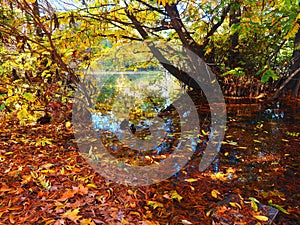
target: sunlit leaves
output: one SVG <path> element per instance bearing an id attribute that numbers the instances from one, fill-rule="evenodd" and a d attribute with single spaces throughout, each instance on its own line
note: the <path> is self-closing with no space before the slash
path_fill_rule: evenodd
<path id="1" fill-rule="evenodd" d="M 187 178 L 189 179 L 185 179 L 185 181 L 190 183 L 198 181 L 200 179 L 194 178 Z"/>
<path id="2" fill-rule="evenodd" d="M 286 214 L 290 214 L 288 211 L 281 206 L 277 204 L 274 204 L 272 200 L 269 200 L 268 203 L 269 205 L 276 208 L 282 212 Z"/>
<path id="3" fill-rule="evenodd" d="M 162 208 L 165 206 L 161 203 L 156 201 L 148 201 L 147 204 L 148 205 L 152 207 L 154 209 L 158 208 Z"/>
<path id="4" fill-rule="evenodd" d="M 211 196 L 215 198 L 219 198 L 217 197 L 221 194 L 217 189 L 216 191 L 215 189 L 211 191 Z"/>
<path id="5" fill-rule="evenodd" d="M 78 215 L 80 208 L 79 208 L 72 210 L 68 210 L 68 211 L 62 214 L 62 218 L 66 218 L 69 219 L 74 222 L 77 223 L 78 221 L 82 216 L 80 216 Z"/>
<path id="6" fill-rule="evenodd" d="M 35 146 L 42 146 L 43 147 L 47 145 L 52 145 L 52 143 L 49 139 L 43 138 L 39 138 L 41 139 L 37 139 L 36 142 Z"/>
<path id="7" fill-rule="evenodd" d="M 229 202 L 229 205 L 236 208 L 241 209 L 242 209 L 242 207 L 239 203 L 235 202 Z"/>
<path id="8" fill-rule="evenodd" d="M 268 217 L 261 215 L 253 215 L 253 217 L 254 217 L 260 221 L 268 221 Z"/>
<path id="9" fill-rule="evenodd" d="M 180 201 L 184 198 L 178 194 L 176 190 L 172 190 L 171 192 L 170 190 L 170 195 L 172 199 L 176 199 L 176 200 Z"/>
<path id="10" fill-rule="evenodd" d="M 254 212 L 257 212 L 258 211 L 258 207 L 257 203 L 259 203 L 258 200 L 257 200 L 254 198 L 250 198 L 251 202 L 250 202 L 252 209 L 253 207 Z"/>
<path id="11" fill-rule="evenodd" d="M 33 171 L 30 172 L 30 173 L 33 180 L 37 185 L 46 190 L 49 190 L 51 187 L 51 182 L 48 180 L 47 180 L 45 176 L 37 173 Z"/>

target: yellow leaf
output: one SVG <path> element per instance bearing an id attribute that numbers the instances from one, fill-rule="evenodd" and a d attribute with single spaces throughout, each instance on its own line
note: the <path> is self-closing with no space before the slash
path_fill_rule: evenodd
<path id="1" fill-rule="evenodd" d="M 96 225 L 91 218 L 87 219 L 80 220 L 80 225 Z"/>
<path id="2" fill-rule="evenodd" d="M 74 222 L 77 223 L 77 219 L 78 221 L 81 217 L 82 216 L 78 216 L 79 210 L 81 209 L 77 208 L 73 210 L 69 210 L 62 215 L 62 218 L 66 218 L 69 219 Z"/>
<path id="3" fill-rule="evenodd" d="M 165 6 L 168 2 L 168 0 L 158 0 L 158 5 L 162 5 Z"/>
<path id="4" fill-rule="evenodd" d="M 233 207 L 241 209 L 242 208 L 240 204 L 235 202 L 229 202 L 229 204 Z"/>
<path id="5" fill-rule="evenodd" d="M 60 171 L 60 172 L 63 176 L 65 173 L 64 167 L 62 167 Z"/>
<path id="6" fill-rule="evenodd" d="M 212 197 L 217 198 L 219 197 L 217 196 L 221 193 L 220 192 L 214 189 L 214 190 L 211 191 L 211 193 Z"/>
<path id="7" fill-rule="evenodd" d="M 206 212 L 206 216 L 209 217 L 213 211 L 213 209 L 210 209 L 210 210 Z"/>
<path id="8" fill-rule="evenodd" d="M 229 167 L 228 169 L 227 167 L 227 173 L 235 173 L 235 170 L 233 168 Z"/>
<path id="9" fill-rule="evenodd" d="M 26 108 L 22 108 L 22 110 L 20 110 L 17 114 L 17 118 L 21 121 L 27 118 L 28 114 L 28 112 Z"/>
<path id="10" fill-rule="evenodd" d="M 268 221 L 268 217 L 260 215 L 254 215 L 255 218 L 261 221 Z"/>
<path id="11" fill-rule="evenodd" d="M 131 224 L 128 222 L 128 221 L 123 218 L 122 217 L 121 223 L 125 225 Z"/>
<path id="12" fill-rule="evenodd" d="M 205 55 L 209 54 L 212 50 L 211 48 L 207 48 L 205 54 Z"/>
<path id="13" fill-rule="evenodd" d="M 210 131 L 206 132 L 202 129 L 201 131 L 204 136 L 205 134 L 205 136 L 209 135 L 210 132 L 208 132 Z"/>
<path id="14" fill-rule="evenodd" d="M 258 207 L 255 201 L 251 201 L 251 206 L 256 213 L 258 211 Z"/>
<path id="15" fill-rule="evenodd" d="M 182 222 L 181 220 L 182 224 L 189 225 L 193 224 L 189 221 L 187 220 L 182 220 Z"/>
<path id="16" fill-rule="evenodd" d="M 94 184 L 89 183 L 89 184 L 86 185 L 87 187 L 96 188 L 98 187 Z"/>
<path id="17" fill-rule="evenodd" d="M 297 31 L 298 32 L 300 25 L 297 23 L 296 23 L 286 36 L 283 38 L 287 39 L 294 38 L 292 37 L 296 36 Z"/>
<path id="18" fill-rule="evenodd" d="M 170 193 L 172 199 L 178 199 L 176 200 L 180 201 L 184 198 L 178 194 L 176 190 L 172 190 Z"/>
<path id="19" fill-rule="evenodd" d="M 190 183 L 198 181 L 198 179 L 194 178 L 188 178 L 190 179 L 185 179 L 185 181 Z"/>
<path id="20" fill-rule="evenodd" d="M 71 126 L 71 122 L 69 121 L 68 121 L 65 123 L 65 127 L 68 128 L 72 127 Z"/>
<path id="21" fill-rule="evenodd" d="M 55 170 L 51 169 L 47 169 L 45 170 L 41 170 L 42 173 L 55 173 Z"/>
<path id="22" fill-rule="evenodd" d="M 6 152 L 3 154 L 8 155 L 12 155 L 14 153 L 10 151 L 11 152 Z"/>
<path id="23" fill-rule="evenodd" d="M 147 204 L 148 205 L 154 208 L 154 209 L 158 207 L 163 208 L 164 207 L 163 204 L 156 201 L 148 201 Z"/>

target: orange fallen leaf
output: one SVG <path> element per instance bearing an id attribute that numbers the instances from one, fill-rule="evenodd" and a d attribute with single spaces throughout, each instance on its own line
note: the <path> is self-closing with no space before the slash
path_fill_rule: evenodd
<path id="1" fill-rule="evenodd" d="M 79 210 L 80 210 L 78 207 L 77 209 L 71 210 L 69 210 L 62 215 L 62 218 L 66 218 L 69 219 L 74 222 L 77 223 L 77 219 L 78 220 L 83 216 L 78 216 Z"/>
<path id="2" fill-rule="evenodd" d="M 96 225 L 92 219 L 90 218 L 88 219 L 86 219 L 80 220 L 80 225 Z"/>
<path id="3" fill-rule="evenodd" d="M 10 223 L 14 224 L 15 222 L 14 218 L 13 220 L 13 215 L 11 214 L 10 213 L 9 218 Z"/>
<path id="4" fill-rule="evenodd" d="M 68 199 L 73 197 L 76 193 L 76 191 L 72 190 L 68 190 L 65 192 L 64 193 L 60 199 L 57 200 L 59 201 L 64 201 Z"/>
<path id="5" fill-rule="evenodd" d="M 84 195 L 88 193 L 88 188 L 83 186 L 82 184 L 78 184 L 80 185 L 77 187 L 73 187 L 73 191 L 77 191 L 75 192 L 81 195 Z"/>

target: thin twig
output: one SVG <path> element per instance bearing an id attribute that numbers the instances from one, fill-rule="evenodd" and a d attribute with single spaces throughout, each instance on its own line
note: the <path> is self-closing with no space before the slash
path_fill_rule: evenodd
<path id="1" fill-rule="evenodd" d="M 280 92 L 287 84 L 288 83 L 292 80 L 290 79 L 294 79 L 292 78 L 294 77 L 300 72 L 300 68 L 299 68 L 291 74 L 284 82 L 279 88 L 276 92 L 273 98 L 274 99 L 278 98 Z"/>

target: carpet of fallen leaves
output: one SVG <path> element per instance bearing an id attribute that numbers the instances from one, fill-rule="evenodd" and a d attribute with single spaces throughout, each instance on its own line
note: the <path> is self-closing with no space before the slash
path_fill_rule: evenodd
<path id="1" fill-rule="evenodd" d="M 262 168 L 257 167 L 253 172 L 275 179 L 277 183 L 268 183 L 270 188 L 262 190 L 261 183 L 251 181 L 241 181 L 241 169 L 229 166 L 225 163 L 219 168 L 220 172 L 216 174 L 212 172 L 212 168 L 203 174 L 196 169 L 199 161 L 195 160 L 191 162 L 177 174 L 169 179 L 158 184 L 144 187 L 129 187 L 114 183 L 96 173 L 85 161 L 78 150 L 69 124 L 62 123 L 21 125 L 15 120 L 9 120 L 1 119 L 0 128 L 0 224 L 78 224 L 82 225 L 105 224 L 117 225 L 122 224 L 136 225 L 181 224 L 269 224 L 265 216 L 245 201 L 241 202 L 241 198 L 246 199 L 253 197 L 265 204 L 270 200 L 286 209 L 286 214 L 280 211 L 274 222 L 276 224 L 300 224 L 299 215 L 299 166 L 284 168 L 280 165 L 276 165 L 265 173 L 261 172 Z M 232 200 L 226 205 L 219 204 L 230 194 L 239 195 L 239 200 Z M 299 145 L 297 151 L 287 148 L 285 154 L 290 154 L 294 160 L 299 160 Z M 229 147 L 225 145 L 223 158 L 230 152 Z"/>

